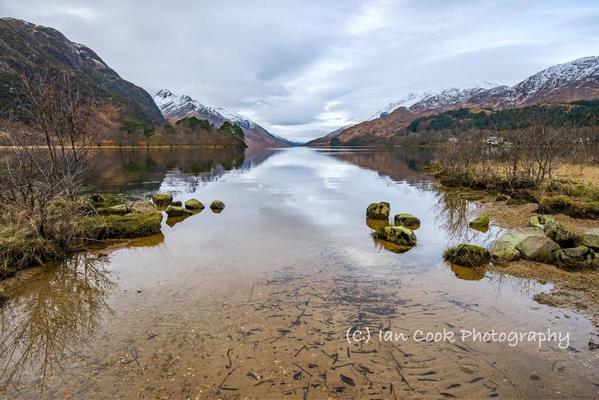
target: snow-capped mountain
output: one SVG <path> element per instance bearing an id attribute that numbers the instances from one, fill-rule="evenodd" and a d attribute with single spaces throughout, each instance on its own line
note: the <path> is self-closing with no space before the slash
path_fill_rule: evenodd
<path id="1" fill-rule="evenodd" d="M 498 109 L 548 103 L 562 103 L 579 100 L 599 99 L 599 57 L 593 56 L 578 59 L 567 63 L 555 65 L 537 73 L 512 86 L 491 84 L 473 85 L 462 89 L 452 88 L 418 94 L 409 93 L 373 115 L 371 119 L 342 130 L 335 135 L 331 133 L 325 137 L 314 140 L 311 144 L 328 144 L 334 136 L 344 142 L 366 136 L 380 138 L 388 137 L 403 128 L 416 118 L 463 107 Z"/>
<path id="2" fill-rule="evenodd" d="M 270 133 L 260 126 L 247 118 L 239 114 L 221 107 L 213 107 L 205 105 L 187 95 L 179 95 L 174 93 L 167 89 L 161 89 L 153 95 L 154 101 L 161 111 L 165 118 L 175 121 L 187 117 L 194 116 L 198 118 L 207 120 L 218 127 L 225 121 L 229 121 L 238 124 L 244 131 L 246 138 L 246 144 L 251 145 L 286 146 L 292 144 L 288 141 Z"/>

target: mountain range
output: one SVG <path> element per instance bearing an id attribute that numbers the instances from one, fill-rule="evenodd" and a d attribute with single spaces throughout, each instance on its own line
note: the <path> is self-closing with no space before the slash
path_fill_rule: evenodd
<path id="1" fill-rule="evenodd" d="M 240 126 L 244 132 L 245 136 L 245 141 L 248 146 L 276 146 L 276 147 L 293 145 L 293 143 L 285 139 L 270 133 L 258 124 L 239 114 L 221 107 L 213 107 L 207 106 L 192 98 L 188 95 L 181 95 L 175 94 L 167 89 L 161 89 L 154 94 L 153 99 L 165 118 L 175 122 L 178 120 L 194 116 L 208 121 L 217 127 L 221 126 L 223 122 L 228 121 L 236 124 Z"/>
<path id="2" fill-rule="evenodd" d="M 93 97 L 102 113 L 103 128 L 109 130 L 118 130 L 122 118 L 131 117 L 150 125 L 161 125 L 165 120 L 151 97 L 145 90 L 121 78 L 117 72 L 112 69 L 92 50 L 84 45 L 70 41 L 61 33 L 55 29 L 12 18 L 0 18 L 0 116 L 4 116 L 13 110 L 17 101 L 18 83 L 21 77 L 44 73 L 49 70 L 59 70 L 67 73 L 80 90 L 80 94 Z"/>
<path id="3" fill-rule="evenodd" d="M 312 141 L 308 145 L 328 145 L 333 140 L 339 144 L 348 143 L 372 143 L 389 138 L 404 129 L 417 118 L 431 115 L 461 108 L 498 110 L 515 107 L 521 107 L 539 104 L 566 103 L 578 100 L 599 99 L 599 57 L 585 57 L 567 63 L 555 65 L 531 76 L 513 86 L 488 84 L 463 88 L 449 88 L 434 92 L 427 92 L 419 94 L 409 93 L 375 114 L 370 120 L 362 122 Z"/>

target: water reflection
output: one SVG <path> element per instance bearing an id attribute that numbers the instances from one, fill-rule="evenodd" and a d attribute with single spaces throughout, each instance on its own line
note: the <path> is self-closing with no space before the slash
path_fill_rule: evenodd
<path id="1" fill-rule="evenodd" d="M 191 184 L 196 187 L 203 181 L 215 179 L 227 171 L 254 165 L 256 161 L 252 160 L 246 163 L 245 148 L 149 148 L 145 149 L 133 148 L 101 149 L 95 150 L 94 165 L 91 169 L 87 179 L 88 183 L 93 186 L 93 190 L 98 190 L 132 194 L 139 192 L 149 192 L 158 190 L 163 180 L 169 176 L 186 176 Z M 251 154 L 259 160 L 263 159 L 264 155 L 255 151 Z"/>
<path id="2" fill-rule="evenodd" d="M 47 376 L 56 373 L 61 374 L 63 362 L 76 355 L 81 348 L 95 333 L 103 317 L 113 312 L 105 301 L 116 285 L 107 268 L 108 264 L 107 258 L 87 255 L 79 255 L 58 266 L 26 271 L 30 276 L 26 286 L 17 277 L 3 282 L 3 289 L 10 300 L 0 309 L 0 382 L 6 386 L 18 387 L 24 373 L 30 372 L 36 377 L 42 389 L 45 385 Z"/>

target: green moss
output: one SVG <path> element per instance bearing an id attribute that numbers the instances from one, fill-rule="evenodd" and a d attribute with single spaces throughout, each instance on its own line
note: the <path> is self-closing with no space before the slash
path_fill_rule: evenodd
<path id="1" fill-rule="evenodd" d="M 388 220 L 390 211 L 390 207 L 389 203 L 385 202 L 375 202 L 377 203 L 372 203 L 368 205 L 366 213 L 366 217 L 370 219 L 383 220 Z"/>
<path id="2" fill-rule="evenodd" d="M 415 216 L 411 214 L 407 213 L 401 213 L 394 216 L 394 222 L 395 226 L 403 226 L 410 229 L 414 230 L 420 228 L 421 221 Z"/>
<path id="3" fill-rule="evenodd" d="M 201 210 L 205 208 L 205 206 L 199 200 L 195 199 L 190 199 L 185 202 L 185 208 L 192 210 Z"/>
<path id="4" fill-rule="evenodd" d="M 155 193 L 152 197 L 154 204 L 159 207 L 165 207 L 171 203 L 173 199 L 172 195 L 169 193 Z"/>
<path id="5" fill-rule="evenodd" d="M 599 201 L 594 201 L 586 199 L 575 199 L 566 195 L 558 195 L 544 198 L 540 201 L 537 212 L 544 213 L 562 213 L 573 217 L 580 218 L 599 219 Z"/>
<path id="6" fill-rule="evenodd" d="M 100 208 L 98 209 L 98 213 L 101 215 L 122 215 L 126 214 L 131 211 L 129 209 L 126 205 L 122 204 L 119 204 L 121 205 L 110 206 L 112 207 Z"/>
<path id="7" fill-rule="evenodd" d="M 84 223 L 85 227 L 86 236 L 91 239 L 107 239 L 128 238 L 143 237 L 159 233 L 161 228 L 162 214 L 158 212 L 151 212 L 149 213 L 131 213 L 124 215 L 118 215 L 96 216 L 86 218 Z"/>
<path id="8" fill-rule="evenodd" d="M 470 244 L 459 244 L 459 245 L 446 249 L 443 255 L 444 260 L 463 266 L 470 267 L 482 266 L 488 264 L 490 260 L 490 255 L 487 249 L 482 247 Z"/>
<path id="9" fill-rule="evenodd" d="M 484 232 L 488 231 L 490 220 L 490 219 L 487 215 L 482 215 L 470 222 L 469 223 L 469 227 L 476 230 L 483 232 Z"/>
<path id="10" fill-rule="evenodd" d="M 210 204 L 210 208 L 214 211 L 215 210 L 222 210 L 225 208 L 225 204 L 221 201 L 219 200 L 215 200 Z"/>
<path id="11" fill-rule="evenodd" d="M 170 217 L 179 217 L 192 215 L 191 211 L 181 207 L 177 206 L 169 205 L 166 209 L 166 214 Z"/>
<path id="12" fill-rule="evenodd" d="M 405 246 L 412 247 L 416 245 L 417 241 L 416 236 L 411 229 L 401 226 L 387 226 L 380 230 L 375 233 L 375 237 L 401 246 Z"/>

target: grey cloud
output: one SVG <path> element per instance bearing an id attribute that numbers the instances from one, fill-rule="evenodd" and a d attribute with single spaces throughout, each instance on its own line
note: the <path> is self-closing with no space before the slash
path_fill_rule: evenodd
<path id="1" fill-rule="evenodd" d="M 231 0 L 225 2 L 181 0 L 172 1 L 94 0 L 21 0 L 0 2 L 0 13 L 58 29 L 70 39 L 88 45 L 125 78 L 151 91 L 164 87 L 190 95 L 207 104 L 226 107 L 245 114 L 275 133 L 297 140 L 306 140 L 323 135 L 341 126 L 368 118 L 374 112 L 409 91 L 420 91 L 489 81 L 510 84 L 553 64 L 589 55 L 597 55 L 599 8 L 585 1 L 481 1 L 468 0 L 457 2 L 439 1 L 359 0 L 328 2 L 318 0 L 256 1 Z"/>

